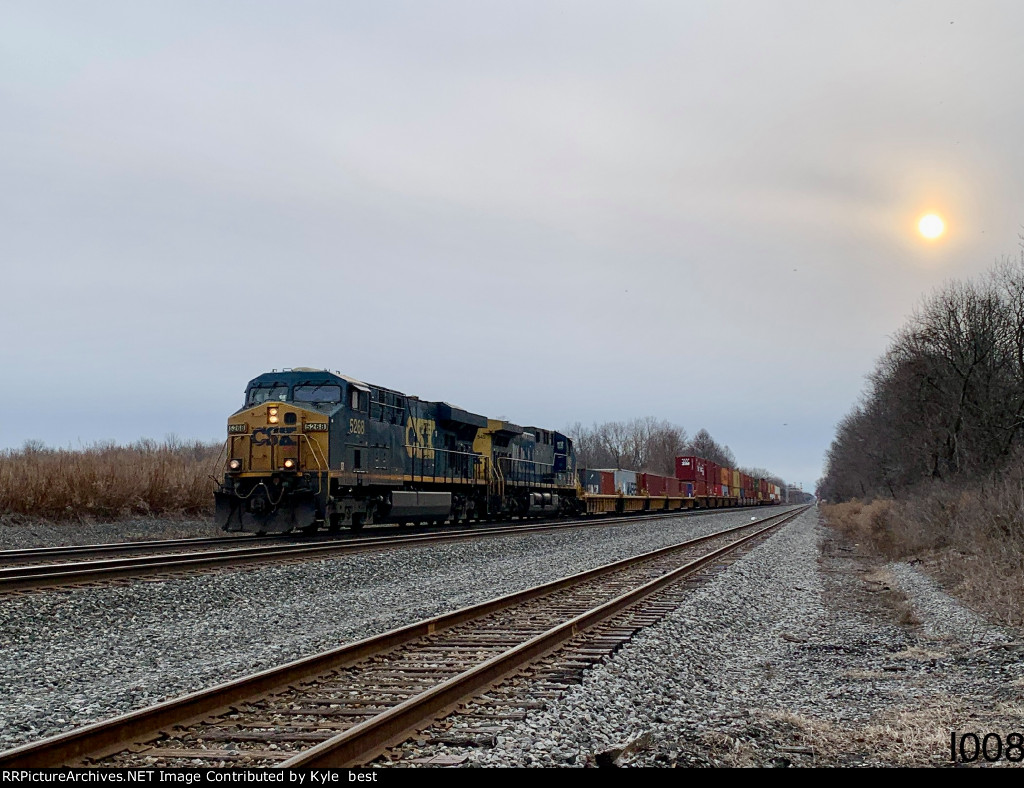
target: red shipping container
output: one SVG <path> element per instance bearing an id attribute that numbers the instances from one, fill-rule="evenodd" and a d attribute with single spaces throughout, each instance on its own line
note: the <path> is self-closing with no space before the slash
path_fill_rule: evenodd
<path id="1" fill-rule="evenodd" d="M 706 462 L 701 458 L 693 456 L 676 457 L 675 475 L 677 479 L 687 481 L 706 480 Z"/>
<path id="2" fill-rule="evenodd" d="M 705 464 L 706 472 L 705 479 L 709 486 L 712 485 L 720 484 L 719 466 L 716 464 L 706 460 L 706 466 Z"/>
<path id="3" fill-rule="evenodd" d="M 614 472 L 606 471 L 600 471 L 601 483 L 601 495 L 616 495 Z"/>
<path id="4" fill-rule="evenodd" d="M 659 497 L 667 495 L 666 478 L 656 474 L 648 474 L 639 474 L 640 480 L 640 489 L 653 497 Z"/>
<path id="5" fill-rule="evenodd" d="M 699 479 L 694 481 L 694 497 L 702 497 L 707 495 L 707 483 L 703 479 Z"/>
<path id="6" fill-rule="evenodd" d="M 685 492 L 684 484 L 681 480 L 673 478 L 666 478 L 666 484 L 667 494 L 671 497 L 683 497 Z"/>

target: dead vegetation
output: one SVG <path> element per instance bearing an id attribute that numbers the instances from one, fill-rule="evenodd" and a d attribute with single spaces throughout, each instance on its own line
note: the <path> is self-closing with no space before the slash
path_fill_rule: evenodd
<path id="1" fill-rule="evenodd" d="M 781 724 L 792 733 L 792 750 L 808 756 L 808 765 L 884 765 L 894 767 L 923 766 L 941 764 L 948 761 L 948 733 L 963 717 L 966 707 L 955 699 L 932 698 L 913 708 L 894 709 L 879 715 L 872 723 L 853 729 L 790 713 L 767 713 L 767 718 Z"/>
<path id="2" fill-rule="evenodd" d="M 810 767 L 874 766 L 897 767 L 950 766 L 950 730 L 961 730 L 965 720 L 970 720 L 970 730 L 1013 730 L 1021 710 L 1019 704 L 1004 704 L 980 713 L 969 699 L 934 695 L 923 698 L 912 706 L 895 707 L 878 713 L 866 725 L 850 726 L 787 711 L 761 710 L 755 715 L 756 723 L 736 735 L 711 730 L 700 737 L 706 753 L 719 765 L 730 767 L 762 767 L 768 765 L 790 765 Z M 979 758 L 976 766 L 992 765 Z M 860 677 L 869 682 L 876 677 L 865 675 Z M 1014 765 L 1004 760 L 997 765 Z"/>
<path id="3" fill-rule="evenodd" d="M 0 451 L 0 516 L 22 516 L 56 521 L 111 520 L 134 516 L 163 515 L 197 516 L 211 514 L 213 505 L 214 477 L 219 473 L 222 445 L 168 439 L 161 443 L 144 439 L 131 445 L 97 444 L 80 449 L 54 449 L 31 443 L 18 450 Z"/>
<path id="4" fill-rule="evenodd" d="M 922 301 L 875 366 L 860 402 L 840 423 L 827 455 L 827 472 L 817 488 L 820 497 L 835 504 L 825 508 L 829 522 L 867 550 L 892 560 L 919 560 L 955 594 L 998 623 L 1020 625 L 1020 600 L 1024 586 L 1024 252 L 1017 258 L 1003 260 L 985 275 L 966 281 L 949 281 Z"/>
<path id="5" fill-rule="evenodd" d="M 1017 464 L 1012 470 L 966 491 L 949 485 L 937 484 L 899 500 L 881 499 L 866 503 L 854 501 L 824 506 L 823 511 L 827 522 L 865 552 L 891 560 L 920 562 L 922 567 L 942 582 L 950 592 L 993 621 L 1004 625 L 1021 626 L 1024 621 L 1019 601 L 1024 595 L 1024 470 Z"/>

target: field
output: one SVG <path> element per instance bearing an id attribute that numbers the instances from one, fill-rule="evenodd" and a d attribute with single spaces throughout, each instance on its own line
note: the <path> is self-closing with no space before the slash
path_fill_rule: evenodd
<path id="1" fill-rule="evenodd" d="M 141 516 L 204 516 L 212 513 L 215 479 L 220 472 L 223 446 L 218 443 L 186 442 L 169 439 L 162 442 L 142 440 L 130 445 L 96 444 L 80 449 L 54 449 L 30 443 L 20 449 L 0 452 L 0 516 L 22 516 L 57 521 L 110 520 Z"/>

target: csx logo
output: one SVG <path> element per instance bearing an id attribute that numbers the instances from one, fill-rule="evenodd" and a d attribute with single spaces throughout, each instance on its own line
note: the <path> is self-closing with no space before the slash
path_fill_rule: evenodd
<path id="1" fill-rule="evenodd" d="M 251 435 L 252 444 L 258 446 L 275 445 L 286 446 L 295 445 L 295 441 L 289 436 L 296 431 L 297 427 L 263 427 L 254 430 Z"/>
<path id="2" fill-rule="evenodd" d="M 413 458 L 415 450 L 415 457 L 421 459 L 434 459 L 434 451 L 432 444 L 432 438 L 436 428 L 435 421 L 428 419 L 421 419 L 409 416 L 406 432 L 406 448 L 409 456 Z"/>

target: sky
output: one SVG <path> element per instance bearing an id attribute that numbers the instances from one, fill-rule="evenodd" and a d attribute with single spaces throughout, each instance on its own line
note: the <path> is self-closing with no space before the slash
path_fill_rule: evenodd
<path id="1" fill-rule="evenodd" d="M 1024 208 L 1022 3 L 930 0 L 643 2 L 343 2 L 54 2 L 0 2 L 0 263 L 3 273 L 0 450 L 36 440 L 58 447 L 163 436 L 219 441 L 249 379 L 274 367 L 319 366 L 427 399 L 447 400 L 484 415 L 553 428 L 651 415 L 711 434 L 746 466 L 762 466 L 809 489 L 818 477 L 836 423 L 853 405 L 876 358 L 921 298 L 945 280 L 979 274 L 1001 257 L 1019 254 Z M 929 243 L 916 232 L 917 219 L 930 211 L 944 216 L 948 232 Z"/>

